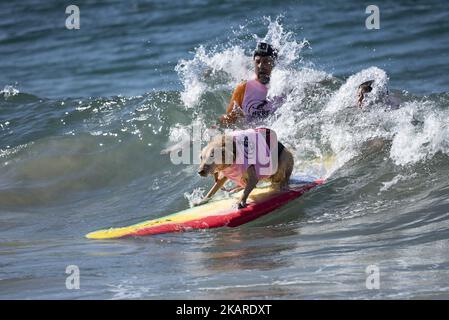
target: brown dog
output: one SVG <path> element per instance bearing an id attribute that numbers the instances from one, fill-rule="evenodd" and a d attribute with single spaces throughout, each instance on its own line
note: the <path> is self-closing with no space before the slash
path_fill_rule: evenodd
<path id="1" fill-rule="evenodd" d="M 293 155 L 280 143 L 276 141 L 277 145 L 277 151 L 276 155 L 270 147 L 270 157 L 276 157 L 277 163 L 277 169 L 274 174 L 262 176 L 256 164 L 248 165 L 243 167 L 235 162 L 238 157 L 237 153 L 239 149 L 234 135 L 219 135 L 213 139 L 201 152 L 198 174 L 204 177 L 210 175 L 214 175 L 215 179 L 215 183 L 201 203 L 208 201 L 224 184 L 229 178 L 242 187 L 244 191 L 238 202 L 238 207 L 241 208 L 245 207 L 248 196 L 260 180 L 266 180 L 271 181 L 272 185 L 280 189 L 284 189 L 288 187 L 288 182 L 292 172 L 294 163 Z M 270 132 L 275 137 L 274 131 L 267 129 L 262 129 Z M 238 132 L 246 132 L 260 129 L 251 129 L 243 131 Z M 265 141 L 269 147 L 270 143 Z"/>

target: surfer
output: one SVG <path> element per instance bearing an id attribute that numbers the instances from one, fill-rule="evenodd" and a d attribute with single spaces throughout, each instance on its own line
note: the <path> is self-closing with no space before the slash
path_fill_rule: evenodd
<path id="1" fill-rule="evenodd" d="M 265 118 L 274 112 L 280 101 L 273 100 L 271 101 L 267 99 L 268 87 L 272 71 L 278 56 L 278 51 L 270 44 L 263 42 L 259 42 L 253 54 L 253 58 L 255 71 L 255 79 L 248 80 L 241 83 L 237 86 L 233 93 L 225 114 L 218 119 L 221 125 L 228 126 L 237 122 L 238 120 L 243 118 L 246 123 L 256 120 Z"/>
<path id="2" fill-rule="evenodd" d="M 366 98 L 373 90 L 373 86 L 374 80 L 369 80 L 359 85 L 357 92 L 357 107 L 363 109 L 368 108 L 370 104 L 375 103 L 382 102 L 385 106 L 385 111 L 389 111 L 396 110 L 402 107 L 402 102 L 400 98 L 394 95 L 390 94 L 388 88 L 380 88 L 377 96 L 372 98 L 371 101 L 368 102 Z M 413 116 L 411 123 L 414 126 L 423 124 L 423 121 L 418 120 Z"/>
<path id="3" fill-rule="evenodd" d="M 246 124 L 263 119 L 272 114 L 283 101 L 284 97 L 276 97 L 272 100 L 267 100 L 268 86 L 273 68 L 278 57 L 278 51 L 270 44 L 263 42 L 259 42 L 256 47 L 253 53 L 253 58 L 255 70 L 255 78 L 241 83 L 237 86 L 233 93 L 225 114 L 220 117 L 218 125 L 211 126 L 208 130 L 214 130 L 219 129 L 219 126 L 228 127 L 236 123 L 239 119 L 243 119 Z M 182 141 L 172 146 L 162 150 L 161 154 L 177 153 L 192 146 L 194 140 L 190 139 Z"/>
<path id="4" fill-rule="evenodd" d="M 381 87 L 378 89 L 377 96 L 373 97 L 369 102 L 367 97 L 373 90 L 373 86 L 374 80 L 370 80 L 360 84 L 357 90 L 357 107 L 363 109 L 368 107 L 370 103 L 374 103 L 381 102 L 386 106 L 386 110 L 395 110 L 400 108 L 401 100 L 397 97 L 390 94 L 388 88 Z"/>

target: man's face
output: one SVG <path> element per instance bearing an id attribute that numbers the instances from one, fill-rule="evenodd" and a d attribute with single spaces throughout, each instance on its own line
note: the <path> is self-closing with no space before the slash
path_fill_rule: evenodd
<path id="1" fill-rule="evenodd" d="M 257 56 L 254 58 L 255 68 L 255 72 L 260 82 L 264 84 L 267 84 L 270 80 L 271 73 L 274 66 L 274 60 L 272 57 L 266 56 Z"/>
<path id="2" fill-rule="evenodd" d="M 365 97 L 365 94 L 371 92 L 373 87 L 365 85 L 360 85 L 357 92 L 357 104 L 360 109 L 363 105 L 363 101 Z"/>

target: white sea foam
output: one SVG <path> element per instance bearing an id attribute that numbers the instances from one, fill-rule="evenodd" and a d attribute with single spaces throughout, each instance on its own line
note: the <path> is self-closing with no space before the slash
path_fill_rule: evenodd
<path id="1" fill-rule="evenodd" d="M 190 193 L 186 192 L 184 193 L 184 197 L 188 200 L 190 208 L 198 204 L 204 198 L 204 194 L 205 190 L 202 188 L 196 188 Z"/>
<path id="2" fill-rule="evenodd" d="M 357 90 L 359 85 L 370 80 L 374 80 L 371 92 L 366 94 L 366 97 L 368 104 L 372 102 L 377 101 L 386 94 L 388 86 L 388 77 L 385 71 L 376 67 L 370 67 L 359 72 L 349 77 L 343 85 L 334 93 L 324 111 L 327 113 L 334 114 L 337 112 L 349 107 L 355 107 L 357 100 Z"/>
<path id="3" fill-rule="evenodd" d="M 180 60 L 175 69 L 183 83 L 184 89 L 181 93 L 181 99 L 187 108 L 194 108 L 198 103 L 203 94 L 209 91 L 213 91 L 218 88 L 224 88 L 231 89 L 243 80 L 254 78 L 251 53 L 247 54 L 243 48 L 237 45 L 234 45 L 227 48 L 221 49 L 215 48 L 207 52 L 206 47 L 200 46 L 195 50 L 193 59 L 189 60 Z M 268 29 L 267 33 L 263 39 L 254 34 L 255 41 L 268 41 L 279 50 L 279 58 L 277 66 L 272 75 L 275 80 L 284 78 L 284 81 L 274 81 L 272 83 L 288 85 L 290 81 L 285 81 L 287 74 L 286 69 L 295 63 L 302 60 L 300 53 L 303 48 L 309 43 L 306 40 L 300 41 L 295 40 L 292 33 L 284 31 L 279 19 L 272 21 L 267 17 Z M 282 92 L 282 87 L 276 86 L 270 88 L 269 96 Z"/>
<path id="4" fill-rule="evenodd" d="M 304 61 L 301 52 L 310 45 L 306 40 L 296 41 L 297 35 L 285 30 L 279 19 L 273 20 L 266 18 L 268 32 L 262 37 L 253 34 L 255 41 L 267 41 L 279 49 L 279 59 L 272 73 L 268 94 L 269 98 L 284 96 L 284 102 L 270 119 L 262 124 L 275 130 L 279 139 L 295 154 L 295 172 L 320 175 L 324 177 L 328 177 L 350 160 L 366 151 L 380 150 L 387 145 L 387 141 L 391 141 L 390 158 L 398 166 L 413 164 L 432 157 L 439 152 L 449 154 L 449 114 L 444 111 L 436 111 L 437 107 L 426 99 L 402 102 L 394 91 L 389 88 L 389 76 L 386 71 L 374 66 L 362 70 L 342 81 Z M 241 80 L 253 77 L 252 57 L 246 50 L 237 44 L 224 49 L 199 47 L 195 51 L 193 60 L 181 60 L 176 69 L 184 85 L 181 100 L 187 108 L 197 108 L 201 99 L 205 93 L 223 89 L 231 91 Z M 362 108 L 357 107 L 357 91 L 360 84 L 373 79 L 372 91 L 366 94 Z M 170 141 L 179 140 L 180 136 L 186 135 L 186 129 L 175 125 L 170 132 Z M 203 114 L 200 110 L 198 120 L 204 124 Z M 329 158 L 333 158 L 333 163 L 329 164 Z M 304 164 L 313 164 L 307 168 Z"/>
<path id="5" fill-rule="evenodd" d="M 392 180 L 385 182 L 381 183 L 384 185 L 380 188 L 380 192 L 386 191 L 390 189 L 390 188 L 398 183 L 398 182 L 403 181 L 409 180 L 417 176 L 417 174 L 413 174 L 409 176 L 405 176 L 400 174 L 398 175 L 396 175 Z"/>
<path id="6" fill-rule="evenodd" d="M 398 123 L 390 152 L 391 159 L 398 165 L 406 165 L 416 163 L 423 160 L 429 159 L 439 152 L 449 155 L 449 116 L 447 112 L 437 111 L 435 107 L 430 104 L 431 108 L 426 110 L 423 115 L 424 119 L 423 124 L 414 126 L 410 123 Z M 418 101 L 409 105 L 410 110 L 417 107 Z M 425 103 L 420 106 L 429 105 L 428 103 Z"/>
<path id="7" fill-rule="evenodd" d="M 12 97 L 10 96 L 15 96 L 20 93 L 18 89 L 14 88 L 14 86 L 10 85 L 6 85 L 0 92 L 0 94 L 4 94 L 2 95 L 6 98 Z"/>

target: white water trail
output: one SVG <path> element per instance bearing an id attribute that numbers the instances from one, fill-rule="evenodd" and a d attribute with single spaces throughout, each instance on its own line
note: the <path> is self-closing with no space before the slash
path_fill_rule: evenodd
<path id="1" fill-rule="evenodd" d="M 304 61 L 302 51 L 310 46 L 307 40 L 296 41 L 297 35 L 285 30 L 279 18 L 273 21 L 266 17 L 267 33 L 261 37 L 253 34 L 254 44 L 262 40 L 273 44 L 279 51 L 279 59 L 272 73 L 268 94 L 269 98 L 284 96 L 284 102 L 272 116 L 262 124 L 275 130 L 279 139 L 295 154 L 295 173 L 321 176 L 327 178 L 348 162 L 361 154 L 380 151 L 390 142 L 389 160 L 398 166 L 412 165 L 430 158 L 439 152 L 449 155 L 449 113 L 443 110 L 437 111 L 437 107 L 426 99 L 410 99 L 407 94 L 389 88 L 389 76 L 386 71 L 374 66 L 361 70 L 342 81 Z M 197 110 L 200 119 L 208 107 L 208 103 L 200 103 L 205 94 L 227 91 L 231 93 L 240 81 L 253 77 L 252 53 L 241 45 L 232 44 L 227 47 L 208 49 L 202 46 L 195 50 L 194 57 L 190 60 L 181 60 L 176 69 L 185 87 L 180 96 L 187 110 Z M 357 91 L 360 84 L 373 79 L 372 91 L 366 94 L 362 108 L 357 107 Z M 174 126 L 171 131 L 171 137 L 180 135 L 184 129 Z"/>

